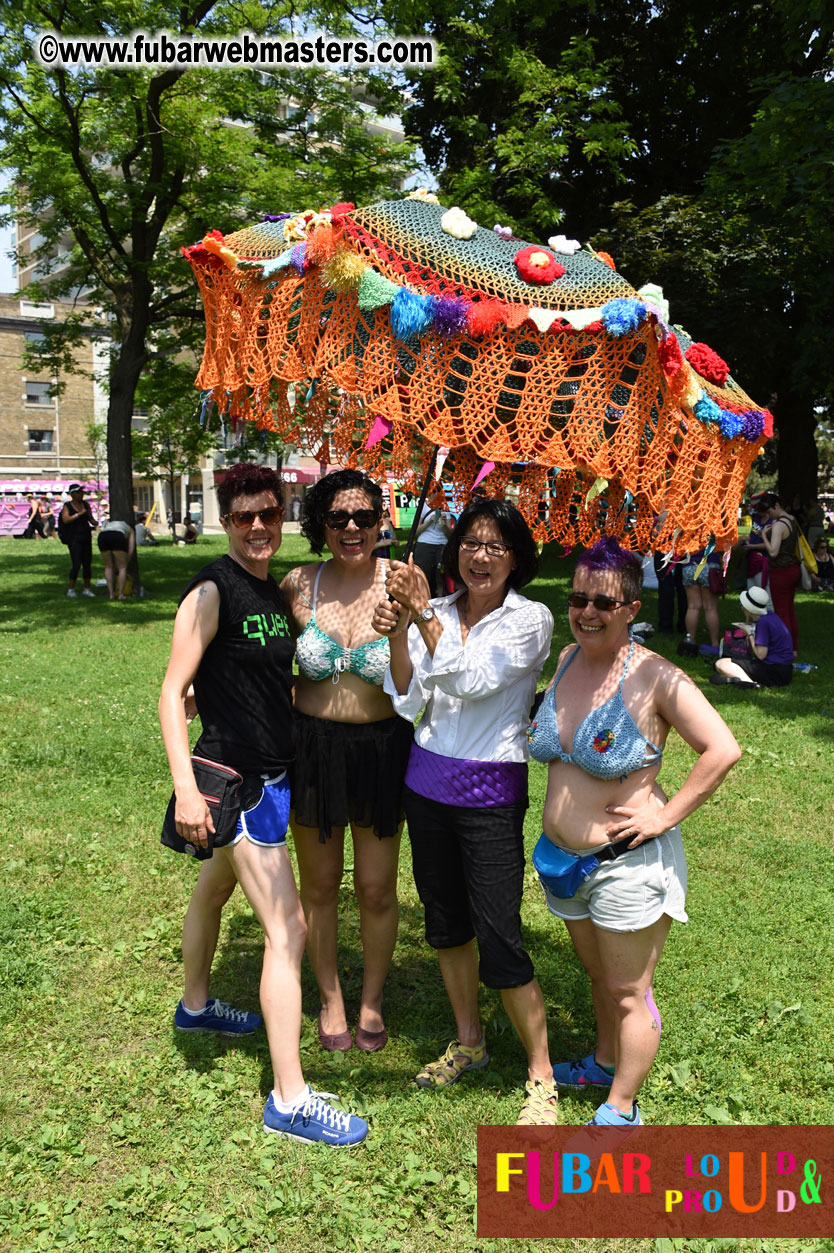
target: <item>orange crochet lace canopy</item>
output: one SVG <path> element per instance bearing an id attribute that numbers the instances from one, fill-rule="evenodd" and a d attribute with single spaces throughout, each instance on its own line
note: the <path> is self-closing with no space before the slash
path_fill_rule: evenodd
<path id="1" fill-rule="evenodd" d="M 276 215 L 225 238 L 216 230 L 184 252 L 194 268 L 206 311 L 206 347 L 196 385 L 212 394 L 221 412 L 294 437 L 303 422 L 311 448 L 329 438 L 333 459 L 406 478 L 435 444 L 448 451 L 443 470 L 461 501 L 477 481 L 488 495 L 518 489 L 518 503 L 538 539 L 586 545 L 605 533 L 633 548 L 691 551 L 714 543 L 725 551 L 736 536 L 737 511 L 752 462 L 772 430 L 772 417 L 741 391 L 718 354 L 669 325 L 668 304 L 656 285 L 633 290 L 608 258 L 559 235 L 544 246 L 517 240 L 507 228 L 484 229 L 457 208 L 445 210 L 426 192 L 360 209 L 344 203 L 323 211 Z"/>

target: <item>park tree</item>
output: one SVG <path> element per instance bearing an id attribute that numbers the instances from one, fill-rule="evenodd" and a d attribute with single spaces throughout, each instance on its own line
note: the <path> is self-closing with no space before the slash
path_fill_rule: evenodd
<path id="1" fill-rule="evenodd" d="M 410 166 L 410 146 L 389 144 L 363 127 L 366 99 L 388 113 L 395 94 L 391 82 L 369 73 L 192 69 L 179 66 L 123 69 L 46 69 L 34 59 L 31 42 L 37 30 L 50 29 L 65 35 L 125 36 L 136 29 L 218 37 L 246 29 L 268 37 L 296 33 L 320 24 L 336 33 L 352 21 L 347 13 L 322 6 L 202 0 L 184 7 L 167 0 L 111 0 L 100 15 L 77 0 L 0 0 L 0 138 L 2 163 L 13 182 L 12 217 L 35 222 L 43 241 L 36 252 L 44 272 L 30 294 L 43 297 L 80 297 L 102 310 L 111 342 L 107 436 L 111 512 L 115 518 L 133 521 L 131 421 L 139 380 L 157 394 L 174 360 L 197 349 L 203 337 L 203 320 L 195 285 L 179 251 L 215 227 L 228 233 L 269 212 L 320 206 L 342 199 L 366 200 L 392 193 Z M 70 360 L 70 339 L 81 334 L 82 316 L 70 317 L 45 340 L 44 364 Z"/>
<path id="2" fill-rule="evenodd" d="M 415 30 L 424 24 L 443 49 L 438 71 L 414 79 L 406 119 L 437 175 L 444 199 L 459 203 L 485 223 L 506 222 L 527 238 L 546 238 L 553 228 L 612 252 L 620 269 L 635 286 L 659 281 L 671 302 L 672 318 L 717 349 L 752 396 L 775 411 L 780 489 L 789 497 L 813 495 L 816 485 L 815 425 L 834 394 L 830 332 L 834 286 L 834 189 L 830 156 L 834 142 L 834 22 L 831 7 L 814 0 L 770 0 L 753 6 L 736 0 L 707 0 L 695 7 L 683 0 L 544 0 L 532 10 L 513 1 L 397 0 L 396 9 Z"/>

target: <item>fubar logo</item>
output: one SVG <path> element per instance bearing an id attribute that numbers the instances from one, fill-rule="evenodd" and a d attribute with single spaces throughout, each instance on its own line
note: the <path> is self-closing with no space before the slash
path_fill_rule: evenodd
<path id="1" fill-rule="evenodd" d="M 600 1237 L 822 1237 L 834 1234 L 834 1126 L 726 1126 L 640 1127 L 478 1128 L 478 1236 L 519 1238 Z"/>

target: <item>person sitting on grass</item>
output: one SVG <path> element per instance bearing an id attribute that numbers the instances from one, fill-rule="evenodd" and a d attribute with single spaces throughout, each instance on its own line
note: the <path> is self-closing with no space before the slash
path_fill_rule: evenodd
<path id="1" fill-rule="evenodd" d="M 687 871 L 680 826 L 716 789 L 741 754 L 732 733 L 695 684 L 675 665 L 631 640 L 630 627 L 640 610 L 641 561 L 609 538 L 598 542 L 577 559 L 567 617 L 577 645 L 563 649 L 558 668 L 529 731 L 531 757 L 549 764 L 542 834 L 533 855 L 550 912 L 564 921 L 575 950 L 590 977 L 597 1030 L 595 1048 L 583 1059 L 553 1065 L 557 1086 L 580 1090 L 592 1085 L 609 1091 L 590 1123 L 597 1125 L 634 1125 L 642 1122 L 635 1098 L 656 1056 L 662 1023 L 653 996 L 653 976 L 673 920 L 685 922 Z M 657 783 L 666 737 L 673 727 L 698 757 L 679 790 L 670 799 Z"/>
<path id="2" fill-rule="evenodd" d="M 264 1111 L 264 1130 L 287 1138 L 346 1146 L 365 1139 L 368 1123 L 329 1104 L 330 1093 L 316 1093 L 305 1082 L 300 1064 L 301 966 L 307 931 L 286 842 L 290 798 L 287 770 L 294 756 L 291 692 L 294 646 L 285 598 L 268 572 L 269 562 L 282 544 L 281 474 L 268 467 L 241 463 L 231 468 L 217 488 L 222 524 L 229 541 L 229 553 L 202 569 L 185 589 L 175 620 L 171 654 L 159 702 L 160 722 L 175 790 L 173 815 L 184 853 L 212 847 L 215 830 L 211 812 L 195 780 L 187 728 L 186 702 L 192 683 L 203 730 L 194 755 L 243 777 L 243 806 L 228 842 L 214 848 L 202 864 L 184 921 L 182 946 L 186 989 L 173 1017 L 177 1030 L 192 1033 L 214 1031 L 227 1035 L 248 1035 L 262 1025 L 262 1018 L 209 997 L 209 981 L 223 906 L 239 883 L 266 935 L 260 993 L 273 1071 L 273 1086 Z"/>
<path id="3" fill-rule="evenodd" d="M 741 593 L 740 601 L 747 625 L 750 657 L 719 658 L 715 665 L 717 673 L 711 676 L 710 682 L 716 684 L 725 683 L 763 687 L 786 686 L 793 678 L 793 645 L 790 632 L 779 616 L 768 610 L 768 594 L 764 589 L 754 586 Z"/>

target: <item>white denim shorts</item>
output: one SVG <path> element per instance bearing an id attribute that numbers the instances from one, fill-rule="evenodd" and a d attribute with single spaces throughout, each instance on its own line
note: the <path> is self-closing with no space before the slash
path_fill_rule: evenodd
<path id="1" fill-rule="evenodd" d="M 615 932 L 635 932 L 651 926 L 665 914 L 680 922 L 688 922 L 685 906 L 687 883 L 687 866 L 679 824 L 614 860 L 601 863 L 583 882 L 571 899 L 561 899 L 544 889 L 547 906 L 550 912 L 566 921 L 589 919 L 600 929 Z"/>

